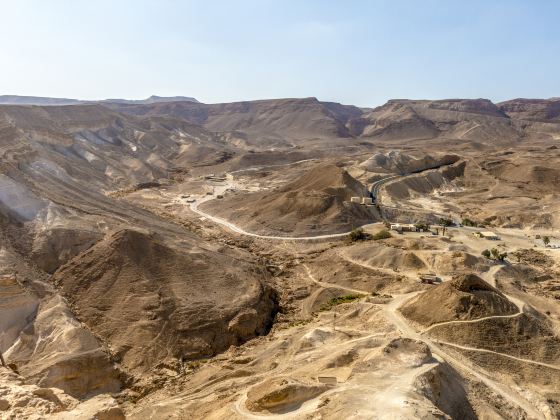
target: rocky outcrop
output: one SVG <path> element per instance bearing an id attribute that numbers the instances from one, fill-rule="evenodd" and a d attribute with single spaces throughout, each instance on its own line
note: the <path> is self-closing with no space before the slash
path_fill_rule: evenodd
<path id="1" fill-rule="evenodd" d="M 351 230 L 353 226 L 358 226 L 375 220 L 379 215 L 373 206 L 368 207 L 350 203 L 351 196 L 369 197 L 369 193 L 364 185 L 350 175 L 346 170 L 333 164 L 324 164 L 316 166 L 293 181 L 274 191 L 234 195 L 223 200 L 206 203 L 200 207 L 242 226 L 248 231 L 257 233 L 282 236 L 285 231 L 294 236 L 299 236 L 335 233 Z"/>
<path id="2" fill-rule="evenodd" d="M 120 375 L 96 338 L 73 317 L 64 299 L 55 295 L 44 299 L 38 308 L 36 314 L 21 331 L 4 354 L 7 363 L 14 363 L 19 372 L 32 382 L 44 387 L 56 387 L 75 397 L 80 398 L 106 392 L 117 392 L 121 386 Z"/>
<path id="3" fill-rule="evenodd" d="M 195 249 L 178 249 L 145 232 L 124 230 L 111 235 L 71 261 L 55 273 L 54 280 L 75 308 L 78 316 L 97 335 L 107 342 L 122 365 L 133 371 L 146 371 L 165 360 L 185 360 L 210 356 L 254 337 L 268 332 L 277 309 L 275 292 L 266 284 L 267 274 L 263 268 L 217 253 L 211 254 Z"/>
<path id="4" fill-rule="evenodd" d="M 432 169 L 447 165 L 450 165 L 458 161 L 461 157 L 449 154 L 443 155 L 426 155 L 417 157 L 394 151 L 386 153 L 378 153 L 369 158 L 360 165 L 360 167 L 370 172 L 381 173 L 387 173 L 408 174 L 423 171 L 427 169 Z"/>
<path id="5" fill-rule="evenodd" d="M 42 419 L 46 418 L 67 419 L 124 420 L 124 413 L 115 400 L 107 394 L 99 395 L 83 402 L 76 399 L 66 394 L 61 390 L 57 388 L 42 387 L 35 385 L 26 384 L 22 377 L 6 368 L 0 367 L 0 417 L 4 419 Z"/>
<path id="6" fill-rule="evenodd" d="M 319 384 L 311 384 L 290 378 L 274 378 L 266 380 L 250 389 L 247 395 L 247 400 L 246 405 L 252 411 L 261 411 L 280 412 L 288 408 L 293 409 L 298 407 L 304 402 L 319 395 L 328 389 L 327 385 Z"/>

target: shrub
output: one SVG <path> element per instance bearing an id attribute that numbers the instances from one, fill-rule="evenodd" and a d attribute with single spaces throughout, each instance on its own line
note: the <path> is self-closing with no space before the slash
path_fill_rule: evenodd
<path id="1" fill-rule="evenodd" d="M 462 225 L 470 227 L 477 227 L 477 223 L 474 221 L 468 218 L 463 218 L 462 223 Z"/>
<path id="2" fill-rule="evenodd" d="M 357 228 L 352 230 L 350 234 L 348 236 L 349 241 L 354 242 L 359 241 L 363 241 L 368 240 L 372 238 L 372 235 L 369 234 L 364 231 L 363 228 Z"/>
<path id="3" fill-rule="evenodd" d="M 441 226 L 446 227 L 452 226 L 453 225 L 453 221 L 449 219 L 444 218 L 440 218 L 439 222 Z"/>
<path id="4" fill-rule="evenodd" d="M 507 252 L 500 253 L 496 248 L 492 248 L 491 253 L 492 256 L 495 260 L 504 261 L 504 260 L 507 256 Z"/>
<path id="5" fill-rule="evenodd" d="M 387 239 L 392 237 L 391 233 L 388 230 L 384 229 L 374 234 L 372 238 L 375 240 L 378 240 Z"/>
<path id="6" fill-rule="evenodd" d="M 482 251 L 482 256 L 484 256 L 486 258 L 490 259 L 491 257 L 491 253 L 488 249 L 484 249 L 486 250 Z"/>
<path id="7" fill-rule="evenodd" d="M 417 223 L 414 225 L 418 230 L 422 229 L 424 231 L 428 231 L 429 229 L 429 225 L 425 223 Z"/>
<path id="8" fill-rule="evenodd" d="M 327 311 L 331 309 L 333 307 L 342 304 L 351 302 L 362 297 L 362 295 L 343 295 L 345 296 L 340 296 L 332 298 L 320 307 L 320 311 Z"/>

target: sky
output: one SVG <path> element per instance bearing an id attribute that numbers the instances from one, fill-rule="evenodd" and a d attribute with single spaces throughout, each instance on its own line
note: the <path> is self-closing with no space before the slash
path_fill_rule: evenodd
<path id="1" fill-rule="evenodd" d="M 392 98 L 431 99 L 456 98 L 487 98 L 497 101 L 520 97 L 544 98 L 560 96 L 560 2 L 551 0 L 407 0 L 186 0 L 182 1 L 164 0 L 0 0 L 0 95 L 7 94 L 91 99 L 116 98 L 141 99 L 153 94 L 163 96 L 192 96 L 205 103 L 288 97 L 316 97 L 322 100 L 365 106 L 377 106 Z"/>

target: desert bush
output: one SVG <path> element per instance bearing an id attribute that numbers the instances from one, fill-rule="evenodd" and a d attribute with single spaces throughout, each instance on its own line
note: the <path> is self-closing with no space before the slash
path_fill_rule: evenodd
<path id="1" fill-rule="evenodd" d="M 474 221 L 468 218 L 463 218 L 462 223 L 462 225 L 470 227 L 477 227 L 477 223 Z"/>
<path id="2" fill-rule="evenodd" d="M 350 234 L 348 236 L 348 240 L 351 242 L 363 241 L 372 239 L 372 235 L 369 234 L 364 231 L 363 228 L 357 228 L 352 230 Z"/>
<path id="3" fill-rule="evenodd" d="M 391 233 L 388 230 L 384 229 L 380 231 L 373 235 L 373 240 L 378 240 L 387 239 L 392 237 Z"/>
<path id="4" fill-rule="evenodd" d="M 342 304 L 351 302 L 362 297 L 362 295 L 343 295 L 345 296 L 340 296 L 332 298 L 330 300 L 320 306 L 320 311 L 327 311 L 331 309 L 333 307 Z"/>

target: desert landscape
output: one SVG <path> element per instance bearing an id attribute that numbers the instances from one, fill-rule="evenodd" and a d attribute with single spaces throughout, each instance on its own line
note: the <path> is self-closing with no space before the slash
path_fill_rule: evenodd
<path id="1" fill-rule="evenodd" d="M 34 97 L 2 96 L 0 104 L 0 417 L 8 419 L 226 419 L 338 419 L 345 418 L 554 419 L 560 417 L 560 99 L 517 99 L 496 103 L 485 99 L 393 100 L 373 109 L 303 98 L 207 104 L 190 97 L 151 97 L 143 101 L 114 100 L 90 101 Z"/>

